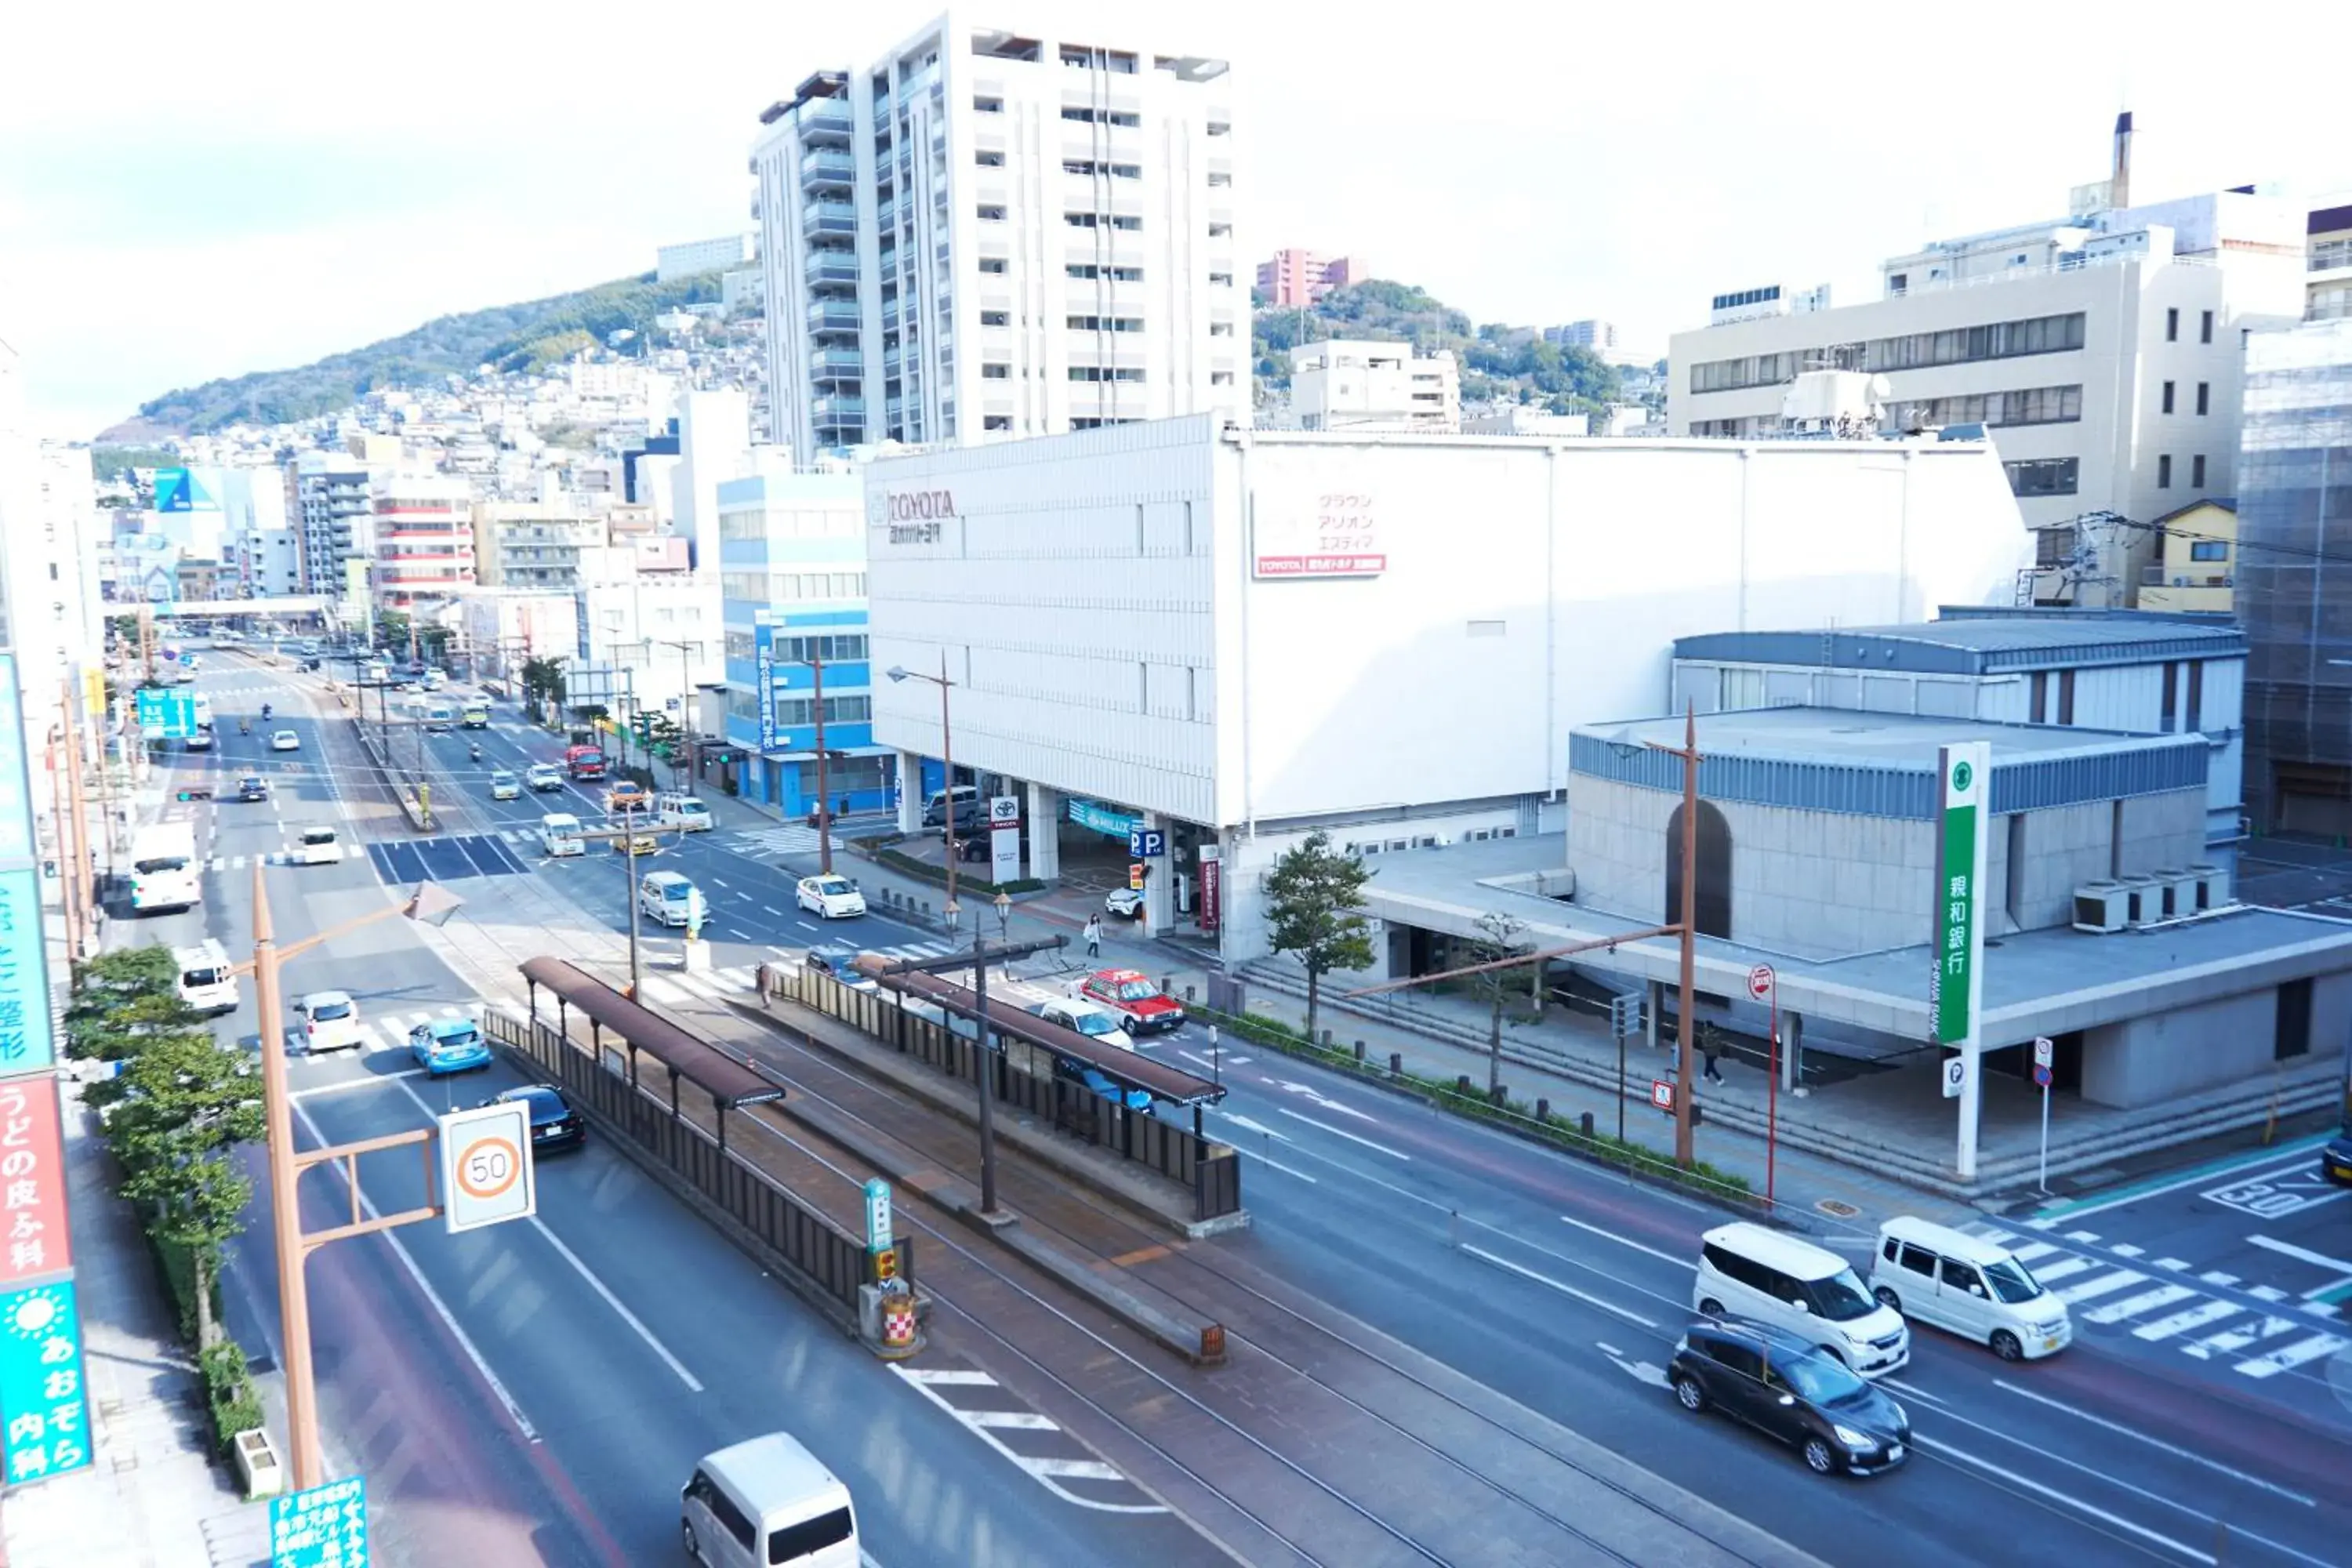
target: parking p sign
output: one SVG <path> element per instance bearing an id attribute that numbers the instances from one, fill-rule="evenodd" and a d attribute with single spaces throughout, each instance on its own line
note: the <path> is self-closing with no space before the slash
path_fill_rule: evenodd
<path id="1" fill-rule="evenodd" d="M 535 1173 L 532 1165 L 529 1108 L 521 1103 L 501 1101 L 439 1117 L 441 1180 L 448 1231 L 457 1233 L 530 1215 L 535 1212 Z"/>

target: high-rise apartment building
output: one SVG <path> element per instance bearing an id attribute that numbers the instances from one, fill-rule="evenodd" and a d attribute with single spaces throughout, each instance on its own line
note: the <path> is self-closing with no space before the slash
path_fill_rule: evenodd
<path id="1" fill-rule="evenodd" d="M 336 596 L 345 590 L 344 562 L 370 554 L 373 544 L 371 473 L 366 464 L 332 450 L 300 453 L 288 472 L 289 501 L 299 538 L 301 592 Z"/>
<path id="2" fill-rule="evenodd" d="M 1672 434 L 1750 438 L 1784 433 L 1782 399 L 1800 373 L 1823 367 L 1884 375 L 1883 407 L 1890 427 L 1983 426 L 1998 448 L 2028 528 L 2037 531 L 2037 566 L 2020 582 L 2021 601 L 2126 608 L 2158 546 L 2154 520 L 2199 500 L 2231 495 L 2238 447 L 2241 349 L 2249 331 L 2290 323 L 2304 313 L 2305 213 L 2284 201 L 2239 189 L 2141 205 L 2108 205 L 2127 195 L 2128 161 L 2119 145 L 2116 179 L 2081 188 L 2069 217 L 1941 241 L 1883 263 L 1883 298 L 1865 304 L 1778 314 L 1718 297 L 1712 324 L 1672 338 L 1668 414 Z"/>
<path id="3" fill-rule="evenodd" d="M 769 355 L 772 435 L 803 461 L 821 449 L 877 441 L 973 444 L 1244 405 L 1248 389 L 1249 301 L 1235 279 L 1234 94 L 1224 60 L 1135 47 L 1114 21 L 1077 37 L 980 26 L 951 11 L 874 61 L 854 69 L 820 70 L 765 113 L 753 150 Z"/>
<path id="4" fill-rule="evenodd" d="M 2244 422 L 2237 474 L 2238 536 L 2235 597 L 2250 644 L 2245 695 L 2247 806 L 2257 830 L 2352 835 L 2352 319 L 2333 319 L 2251 336 L 2245 350 Z"/>
<path id="5" fill-rule="evenodd" d="M 1370 275 L 1367 262 L 1361 257 L 1328 257 L 1305 249 L 1283 248 L 1255 268 L 1255 291 L 1264 305 L 1277 307 L 1304 307 L 1333 289 L 1366 281 Z"/>
<path id="6" fill-rule="evenodd" d="M 472 486 L 462 478 L 394 473 L 376 480 L 373 500 L 373 593 L 378 605 L 408 610 L 420 603 L 444 599 L 475 581 Z"/>
<path id="7" fill-rule="evenodd" d="M 2333 320 L 2352 317 L 2352 205 L 2336 205 L 2309 212 L 2306 221 L 2306 287 L 2305 315 L 2308 320 Z"/>

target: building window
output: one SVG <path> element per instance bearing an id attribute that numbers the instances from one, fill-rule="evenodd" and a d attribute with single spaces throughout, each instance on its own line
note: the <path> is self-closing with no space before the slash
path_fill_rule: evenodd
<path id="1" fill-rule="evenodd" d="M 1207 231 L 1210 237 L 1230 237 L 1232 231 L 1231 223 L 1212 222 L 1207 226 Z"/>
<path id="2" fill-rule="evenodd" d="M 1234 379 L 1234 373 L 1229 371 L 1212 371 L 1210 379 L 1212 386 L 1231 386 Z"/>
<path id="3" fill-rule="evenodd" d="M 1233 284 L 1234 279 L 1232 273 L 1212 271 L 1207 277 L 1212 287 L 1228 287 Z"/>
<path id="4" fill-rule="evenodd" d="M 1139 383 L 1145 381 L 1145 372 L 1139 368 L 1121 368 L 1075 365 L 1068 368 L 1068 379 L 1075 383 L 1115 382 L 1122 383 Z"/>
<path id="5" fill-rule="evenodd" d="M 981 367 L 982 379 L 1010 379 L 1010 365 L 1006 363 L 983 363 Z"/>
<path id="6" fill-rule="evenodd" d="M 2175 413 L 2176 395 L 2176 384 L 2173 381 L 2168 380 L 2162 383 L 2161 402 L 2161 412 L 2168 415 Z"/>
<path id="7" fill-rule="evenodd" d="M 1008 415 L 986 415 L 983 421 L 984 430 L 991 431 L 1009 432 L 1012 427 L 1012 416 Z"/>
<path id="8" fill-rule="evenodd" d="M 1219 121 L 1209 121 L 1206 125 L 1206 134 L 1214 137 L 1225 136 L 1231 133 L 1230 122 Z"/>
<path id="9" fill-rule="evenodd" d="M 1232 322 L 1213 322 L 1210 327 L 1210 335 L 1213 337 L 1231 337 L 1234 333 L 1234 327 Z"/>
<path id="10" fill-rule="evenodd" d="M 2229 557 L 2229 548 L 2227 542 L 2216 540 L 2212 541 L 2200 540 L 2190 542 L 2190 561 L 2200 563 L 2225 563 Z"/>
<path id="11" fill-rule="evenodd" d="M 985 222 L 1003 222 L 1006 217 L 1006 209 L 1003 205 L 982 205 L 977 209 L 977 215 L 980 220 Z"/>
<path id="12" fill-rule="evenodd" d="M 1008 259 L 1003 258 L 979 258 L 978 268 L 982 274 L 1003 275 L 1008 271 Z"/>
<path id="13" fill-rule="evenodd" d="M 2168 489 L 2171 487 L 2172 479 L 2172 459 L 2169 454 L 2158 456 L 2157 486 L 2160 489 Z"/>
<path id="14" fill-rule="evenodd" d="M 1070 331 L 1097 331 L 1139 332 L 1144 330 L 1143 320 L 1139 317 L 1107 317 L 1074 314 L 1066 318 L 1066 325 Z"/>
<path id="15" fill-rule="evenodd" d="M 2041 724 L 2046 722 L 2046 714 L 2048 692 L 2048 673 L 2044 671 L 2033 671 L 2030 678 L 2030 689 L 2028 722 Z M 2054 531 L 2047 531 L 2042 536 L 2046 540 Z"/>
<path id="16" fill-rule="evenodd" d="M 1207 184 L 1211 187 L 1230 187 L 1232 184 L 1231 173 L 1213 172 L 1207 174 Z"/>
<path id="17" fill-rule="evenodd" d="M 974 96 L 973 106 L 975 111 L 984 113 L 1002 113 L 1003 110 L 1003 103 L 1001 98 L 987 96 Z"/>
<path id="18" fill-rule="evenodd" d="M 2168 308 L 2166 316 L 2166 342 L 2178 342 L 2178 334 L 2179 312 L 2177 308 Z"/>
<path id="19" fill-rule="evenodd" d="M 2011 461 L 2003 465 L 2011 484 L 2013 494 L 2020 497 L 2070 495 L 2077 493 L 2079 479 L 2079 460 L 2074 458 Z"/>
<path id="20" fill-rule="evenodd" d="M 1733 843 L 1727 820 L 1712 801 L 1697 801 L 1695 927 L 1698 934 L 1727 940 L 1731 937 Z M 1676 805 L 1666 826 L 1665 884 L 1666 924 L 1681 921 L 1683 835 L 1682 806 Z"/>
<path id="21" fill-rule="evenodd" d="M 1009 327 L 1009 312 L 1002 310 L 983 310 L 981 314 L 981 324 L 984 327 Z"/>
<path id="22" fill-rule="evenodd" d="M 2205 455 L 2199 454 L 2192 457 L 2191 487 L 2200 489 L 2207 484 L 2207 458 Z"/>
<path id="23" fill-rule="evenodd" d="M 2214 312 L 2209 309 L 2201 312 L 2200 324 L 2200 343 L 2210 344 L 2213 341 L 2213 335 L 2215 321 Z"/>
<path id="24" fill-rule="evenodd" d="M 2206 416 L 2210 410 L 2210 383 L 2200 382 L 2197 385 L 2196 412 L 2199 416 Z"/>
<path id="25" fill-rule="evenodd" d="M 2162 674 L 2159 729 L 2166 732 L 2172 732 L 2177 711 L 2177 693 L 2179 663 L 2167 662 L 2162 665 Z"/>
<path id="26" fill-rule="evenodd" d="M 2068 669 L 2060 672 L 2058 686 L 2058 710 L 2056 721 L 2060 726 L 2070 726 L 2074 723 L 2075 686 L 2075 670 Z"/>
<path id="27" fill-rule="evenodd" d="M 2072 552 L 2074 541 L 2074 531 L 2070 528 L 2059 527 L 2036 531 L 2036 565 L 2042 568 L 2055 568 L 2064 564 Z"/>
<path id="28" fill-rule="evenodd" d="M 2080 421 L 2082 386 L 2075 384 L 2016 390 L 2011 392 L 1958 395 L 1930 399 L 1913 405 L 1911 417 L 1920 427 L 1980 424 L 1991 426 L 2010 426 Z"/>
<path id="29" fill-rule="evenodd" d="M 1003 153 L 1000 151 L 980 150 L 975 154 L 976 165 L 982 167 L 1003 167 L 1006 162 Z"/>
<path id="30" fill-rule="evenodd" d="M 2188 666 L 2188 688 L 2185 704 L 2186 730 L 2192 731 L 2201 730 L 2202 661 L 2190 661 Z"/>

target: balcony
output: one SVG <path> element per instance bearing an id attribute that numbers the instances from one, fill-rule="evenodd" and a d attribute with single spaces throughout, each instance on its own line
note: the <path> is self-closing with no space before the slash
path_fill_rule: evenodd
<path id="1" fill-rule="evenodd" d="M 856 348 L 819 348 L 809 354 L 809 366 L 813 376 L 820 380 L 863 377 L 863 355 Z"/>
<path id="2" fill-rule="evenodd" d="M 879 203 L 877 209 L 877 223 L 879 229 L 888 231 L 895 227 L 898 206 L 895 199 Z"/>
<path id="3" fill-rule="evenodd" d="M 848 423 L 862 424 L 865 413 L 865 404 L 862 396 L 849 394 L 837 394 L 814 399 L 811 410 L 814 423 L 820 426 L 835 426 Z"/>
<path id="4" fill-rule="evenodd" d="M 807 255 L 803 268 L 804 280 L 812 287 L 847 286 L 854 287 L 861 280 L 859 266 L 855 253 L 847 250 L 811 250 Z"/>
<path id="5" fill-rule="evenodd" d="M 812 332 L 822 333 L 856 332 L 862 324 L 862 311 L 855 302 L 821 301 L 810 305 L 806 317 L 807 326 Z"/>
<path id="6" fill-rule="evenodd" d="M 811 100 L 802 106 L 796 121 L 803 142 L 812 144 L 847 145 L 855 127 L 848 101 L 839 99 Z"/>
<path id="7" fill-rule="evenodd" d="M 2225 589 L 2234 586 L 2234 574 L 2208 573 L 2175 573 L 2168 574 L 2163 564 L 2149 564 L 2142 568 L 2141 585 L 2146 586 L 2165 586 L 2186 589 Z"/>
<path id="8" fill-rule="evenodd" d="M 845 190 L 853 186 L 856 174 L 856 161 L 853 153 L 845 150 L 815 149 L 803 158 L 800 167 L 801 181 L 804 188 Z"/>
<path id="9" fill-rule="evenodd" d="M 811 237 L 820 235 L 855 236 L 857 227 L 856 206 L 848 202 L 816 201 L 804 204 L 803 211 L 803 233 Z"/>

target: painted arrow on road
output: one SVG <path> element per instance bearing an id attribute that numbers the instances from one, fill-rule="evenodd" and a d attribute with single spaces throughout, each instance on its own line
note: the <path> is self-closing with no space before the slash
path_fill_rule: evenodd
<path id="1" fill-rule="evenodd" d="M 1630 1359 L 1607 1343 L 1596 1342 L 1597 1346 L 1617 1366 L 1639 1382 L 1662 1389 L 1670 1387 L 1664 1370 L 1652 1363 Z"/>

